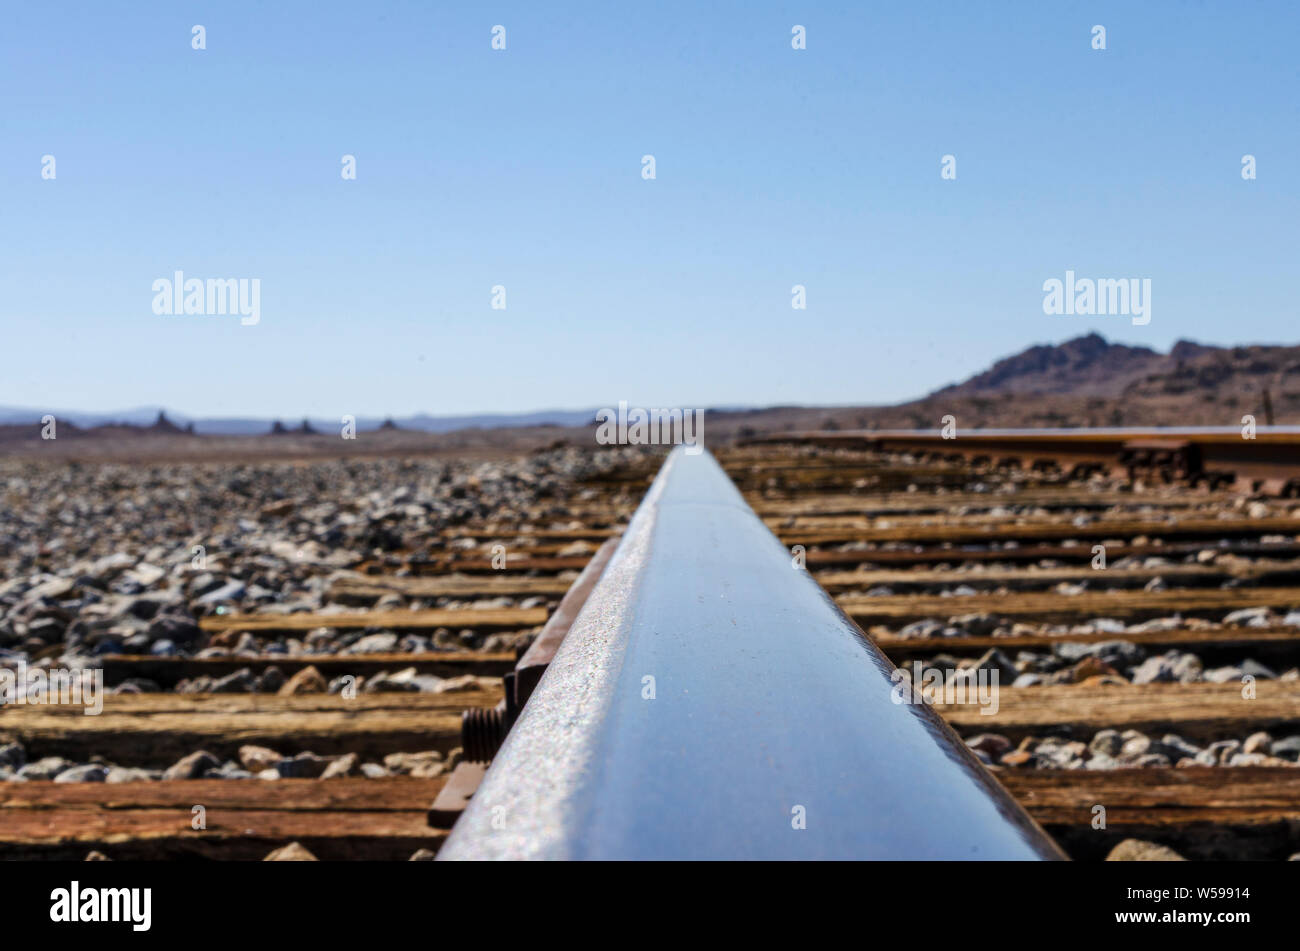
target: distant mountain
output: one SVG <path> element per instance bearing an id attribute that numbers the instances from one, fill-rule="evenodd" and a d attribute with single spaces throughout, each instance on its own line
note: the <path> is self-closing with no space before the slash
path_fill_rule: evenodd
<path id="1" fill-rule="evenodd" d="M 1239 427 L 1244 415 L 1253 415 L 1259 424 L 1300 425 L 1300 346 L 1266 345 L 1220 347 L 1179 340 L 1167 354 L 1145 347 L 1111 343 L 1094 333 L 1053 345 L 1037 345 L 997 361 L 991 367 L 961 382 L 938 389 L 925 397 L 890 406 L 836 407 L 775 407 L 727 416 L 715 414 L 708 421 L 708 439 L 797 430 L 937 429 L 950 414 L 966 429 L 989 428 L 1199 426 Z"/>
<path id="2" fill-rule="evenodd" d="M 110 412 L 97 412 L 0 406 L 0 425 L 37 425 L 44 415 L 51 414 L 59 421 L 83 429 L 101 426 L 124 425 L 143 427 L 172 427 L 180 431 L 192 423 L 196 434 L 257 435 L 271 432 L 275 420 L 243 417 L 199 418 L 153 406 Z M 359 417 L 356 421 L 358 431 L 376 430 L 384 427 L 438 433 L 477 428 L 483 429 L 540 426 L 581 426 L 594 421 L 597 409 L 585 410 L 547 410 L 513 414 L 508 413 L 447 416 L 420 414 L 403 418 Z M 335 418 L 311 418 L 306 421 L 313 430 L 331 432 L 341 428 L 342 416 Z M 303 420 L 293 418 L 290 426 L 299 430 Z"/>
<path id="3" fill-rule="evenodd" d="M 1137 347 L 1107 342 L 1100 334 L 1093 333 L 1055 345 L 1038 345 L 998 361 L 990 368 L 961 383 L 943 388 L 930 395 L 947 397 L 1012 394 L 1045 394 L 1110 397 L 1118 396 L 1129 386 L 1145 377 L 1167 371 L 1176 358 L 1145 347 Z M 1180 347 L 1194 348 L 1199 345 L 1179 343 Z"/>
<path id="4" fill-rule="evenodd" d="M 1250 393 L 1260 397 L 1264 389 L 1272 389 L 1272 399 L 1284 396 L 1289 402 L 1292 390 L 1300 390 L 1300 346 L 1258 345 L 1224 348 L 1179 340 L 1167 355 L 1148 348 L 1108 342 L 1096 332 L 1056 345 L 1038 345 L 996 362 L 990 369 L 928 395 L 924 401 L 953 398 L 1038 395 L 1137 400 L 1191 396 L 1211 403 Z"/>
<path id="5" fill-rule="evenodd" d="M 27 408 L 0 406 L 0 425 L 36 425 L 45 414 L 53 415 L 61 422 L 68 422 L 79 428 L 89 428 L 95 426 L 117 424 L 137 426 L 149 426 L 155 423 L 164 412 L 167 418 L 182 425 L 190 421 L 187 417 L 166 411 L 163 407 L 156 406 L 142 407 L 106 413 L 68 410 L 53 408 Z"/>
<path id="6" fill-rule="evenodd" d="M 1055 345 L 1037 345 L 999 360 L 983 372 L 914 400 L 890 406 L 707 407 L 706 441 L 722 442 L 734 436 L 803 429 L 935 428 L 947 414 L 954 414 L 964 427 L 1239 426 L 1243 414 L 1255 415 L 1259 423 L 1300 424 L 1300 346 L 1268 345 L 1220 347 L 1179 340 L 1168 353 L 1112 342 L 1093 332 Z M 0 407 L 0 443 L 36 441 L 40 417 L 51 412 L 58 420 L 61 434 L 80 431 L 85 437 L 171 434 L 192 427 L 197 435 L 264 436 L 278 421 L 283 436 L 273 442 L 297 445 L 311 432 L 338 436 L 342 418 L 194 418 L 152 406 L 107 413 Z M 564 427 L 568 434 L 532 433 L 530 439 L 574 438 L 590 443 L 590 437 L 574 428 L 594 429 L 596 409 L 443 416 L 421 413 L 403 418 L 359 417 L 357 432 L 380 431 L 396 439 L 405 432 L 443 435 L 460 444 L 511 443 L 519 431 L 541 427 Z M 123 434 L 121 423 L 135 428 Z"/>

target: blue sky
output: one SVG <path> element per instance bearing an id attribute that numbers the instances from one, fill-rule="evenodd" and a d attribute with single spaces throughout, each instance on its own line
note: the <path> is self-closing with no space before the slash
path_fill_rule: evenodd
<path id="1" fill-rule="evenodd" d="M 1214 343 L 1296 342 L 1300 157 L 1299 12 L 1287 3 L 535 4 L 144 3 L 10 4 L 0 36 L 0 404 L 107 410 L 152 403 L 199 415 L 442 414 L 588 406 L 894 402 L 958 379 L 1019 348 L 1089 332 L 1164 349 L 1181 337 Z M 1069 268 L 1081 276 L 1152 279 L 1152 319 L 1044 316 L 1042 283 Z M 188 277 L 260 279 L 262 320 L 153 314 L 151 282 L 181 269 Z M 807 286 L 807 310 L 790 308 L 792 284 Z M 940 180 L 942 155 L 957 157 L 957 180 Z M 1258 180 L 1241 180 L 1241 156 L 1257 158 Z M 807 50 L 791 50 L 792 25 L 807 27 Z M 340 178 L 342 155 L 356 155 L 357 180 Z M 191 25 L 205 25 L 207 49 L 191 50 Z M 1092 25 L 1107 27 L 1107 50 L 1091 49 Z M 489 48 L 494 24 L 506 26 L 507 50 Z M 641 179 L 641 155 L 655 155 L 657 179 Z M 507 310 L 490 309 L 495 284 L 507 287 Z M 40 178 L 44 154 L 55 155 L 57 179 Z"/>

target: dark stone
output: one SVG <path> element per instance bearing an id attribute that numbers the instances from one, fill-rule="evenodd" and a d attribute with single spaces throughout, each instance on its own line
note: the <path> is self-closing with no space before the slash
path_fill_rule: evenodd
<path id="1" fill-rule="evenodd" d="M 168 640 L 181 647 L 191 647 L 201 639 L 202 633 L 198 626 L 191 618 L 170 614 L 158 616 L 150 625 L 147 632 L 151 640 Z"/>
<path id="2" fill-rule="evenodd" d="M 166 770 L 163 775 L 163 780 L 184 780 L 200 778 L 210 770 L 219 768 L 221 763 L 216 757 L 205 751 L 198 751 L 181 759 Z"/>

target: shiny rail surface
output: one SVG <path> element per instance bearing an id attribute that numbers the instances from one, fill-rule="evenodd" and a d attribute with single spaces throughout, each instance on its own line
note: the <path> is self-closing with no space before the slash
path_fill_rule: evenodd
<path id="1" fill-rule="evenodd" d="M 709 453 L 690 455 L 679 447 L 666 461 L 604 573 L 441 852 L 438 859 L 1057 859 L 1063 855 L 936 714 L 923 704 L 896 703 L 891 665 L 768 531 Z"/>

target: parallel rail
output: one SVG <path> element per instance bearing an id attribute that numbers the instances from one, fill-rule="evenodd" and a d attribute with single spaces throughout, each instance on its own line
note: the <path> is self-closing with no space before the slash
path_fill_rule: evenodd
<path id="1" fill-rule="evenodd" d="M 893 452 L 915 452 L 998 463 L 1014 462 L 1026 466 L 1058 465 L 1082 472 L 1115 469 L 1126 471 L 1129 476 L 1153 474 L 1166 479 L 1183 479 L 1215 486 L 1232 484 L 1293 497 L 1300 496 L 1300 429 L 1289 427 L 1260 427 L 1247 439 L 1239 429 L 958 430 L 951 439 L 939 431 L 882 430 L 872 431 L 798 432 L 760 436 L 745 441 L 751 445 L 792 443 Z"/>

